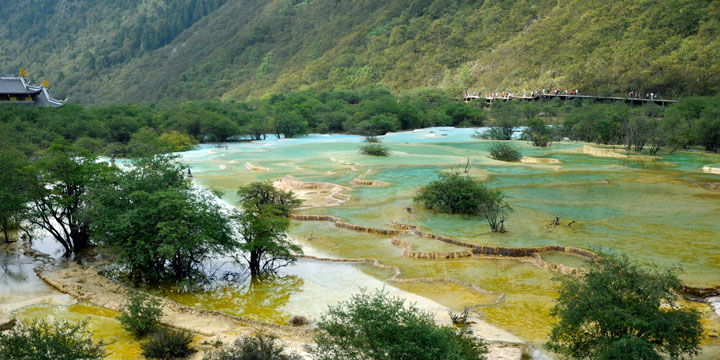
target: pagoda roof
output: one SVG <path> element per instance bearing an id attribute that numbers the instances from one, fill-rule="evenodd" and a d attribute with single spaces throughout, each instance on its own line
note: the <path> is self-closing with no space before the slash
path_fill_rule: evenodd
<path id="1" fill-rule="evenodd" d="M 12 94 L 27 95 L 39 93 L 41 91 L 40 89 L 32 88 L 27 84 L 23 78 L 18 77 L 0 76 L 0 94 Z"/>

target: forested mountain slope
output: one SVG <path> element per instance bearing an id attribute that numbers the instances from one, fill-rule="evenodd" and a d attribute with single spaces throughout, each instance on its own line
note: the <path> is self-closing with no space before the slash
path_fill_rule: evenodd
<path id="1" fill-rule="evenodd" d="M 663 97 L 717 93 L 720 88 L 720 0 L 644 0 L 622 1 L 549 0 L 305 0 L 123 0 L 117 1 L 67 0 L 0 0 L 3 20 L 0 24 L 0 73 L 16 73 L 20 67 L 27 69 L 32 80 L 48 79 L 57 97 L 69 96 L 71 101 L 94 104 L 166 100 L 176 101 L 222 97 L 238 99 L 301 88 L 329 89 L 387 87 L 395 91 L 423 87 L 513 92 L 548 87 L 579 89 L 586 93 L 620 94 L 632 91 L 660 92 Z"/>

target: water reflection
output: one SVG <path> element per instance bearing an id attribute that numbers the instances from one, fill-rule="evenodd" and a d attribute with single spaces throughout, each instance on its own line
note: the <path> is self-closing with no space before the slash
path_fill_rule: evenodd
<path id="1" fill-rule="evenodd" d="M 350 187 L 352 200 L 339 206 L 302 210 L 307 214 L 329 214 L 354 224 L 385 228 L 390 220 L 411 224 L 433 232 L 475 243 L 512 246 L 563 245 L 592 249 L 613 249 L 643 262 L 653 262 L 663 266 L 684 265 L 682 280 L 692 285 L 718 285 L 720 273 L 713 270 L 720 266 L 720 225 L 713 216 L 720 210 L 717 193 L 688 185 L 688 183 L 720 181 L 720 176 L 702 173 L 701 166 L 720 162 L 717 155 L 696 153 L 665 154 L 654 159 L 632 157 L 624 159 L 596 157 L 581 153 L 584 144 L 567 142 L 555 143 L 549 148 L 535 148 L 523 142 L 516 143 L 523 155 L 558 159 L 562 162 L 556 166 L 501 163 L 487 158 L 489 142 L 470 138 L 471 129 L 447 129 L 422 130 L 388 135 L 384 140 L 394 153 L 388 158 L 373 158 L 357 154 L 357 137 L 334 136 L 288 141 L 266 141 L 261 144 L 238 144 L 224 153 L 199 150 L 186 157 L 198 183 L 233 193 L 237 186 L 256 180 L 274 179 L 289 175 L 305 181 L 324 181 Z M 405 277 L 445 277 L 473 283 L 483 288 L 509 294 L 501 304 L 483 309 L 488 320 L 529 340 L 544 342 L 550 321 L 548 315 L 554 296 L 551 273 L 529 264 L 520 264 L 516 261 L 493 261 L 472 259 L 427 261 L 404 258 L 398 248 L 391 245 L 386 237 L 341 230 L 328 223 L 294 223 L 290 233 L 294 238 L 307 241 L 312 248 L 340 258 L 376 258 L 384 264 L 397 266 Z M 474 219 L 426 213 L 417 209 L 412 215 L 406 211 L 418 187 L 434 179 L 438 171 L 459 168 L 468 158 L 473 168 L 471 174 L 485 180 L 488 186 L 506 191 L 515 210 L 509 219 L 510 233 L 500 236 L 488 232 L 486 223 Z M 461 289 L 440 288 L 421 284 L 403 287 L 411 292 L 427 296 L 450 306 L 460 306 L 479 300 L 463 294 Z M 301 274 L 305 281 L 302 292 L 291 294 L 288 309 L 300 297 L 331 304 L 322 293 L 346 283 L 334 276 L 326 278 L 320 287 L 315 288 L 307 275 Z M 544 254 L 546 260 L 581 267 L 583 260 L 564 254 Z M 381 187 L 352 186 L 351 180 L 359 176 L 388 183 Z M 437 244 L 409 239 L 419 251 L 451 251 Z M 387 274 L 374 268 L 362 269 L 378 279 L 387 279 Z M 245 161 L 270 170 L 259 173 L 244 168 Z M 547 223 L 559 215 L 564 226 L 547 228 Z M 329 158 L 355 164 L 353 169 Z"/>
<path id="2" fill-rule="evenodd" d="M 204 286 L 199 289 L 192 289 L 172 287 L 164 289 L 164 295 L 182 304 L 212 310 L 216 310 L 229 314 L 252 319 L 280 323 L 286 323 L 291 315 L 284 309 L 292 295 L 302 290 L 303 280 L 297 275 L 266 274 L 262 276 L 252 277 L 248 276 L 239 281 L 220 280 Z"/>

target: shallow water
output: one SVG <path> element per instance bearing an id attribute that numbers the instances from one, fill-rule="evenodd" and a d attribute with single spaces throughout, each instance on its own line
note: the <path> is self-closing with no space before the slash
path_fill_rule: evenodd
<path id="1" fill-rule="evenodd" d="M 36 276 L 34 270 L 36 263 L 33 259 L 20 255 L 13 251 L 7 251 L 0 249 L 0 304 L 7 305 L 11 303 L 21 302 L 33 298 L 38 298 L 58 294 L 44 282 Z"/>
<path id="2" fill-rule="evenodd" d="M 34 269 L 40 265 L 40 261 L 21 254 L 15 247 L 10 249 L 0 249 L 0 314 L 4 311 L 12 312 L 17 320 L 26 323 L 30 323 L 34 321 L 67 321 L 71 322 L 86 321 L 94 339 L 103 342 L 110 360 L 135 359 L 142 358 L 139 342 L 134 339 L 123 329 L 115 318 L 117 312 L 89 304 L 76 304 L 76 300 L 70 296 L 59 292 L 48 285 L 37 276 Z M 61 245 L 49 237 L 38 234 L 31 244 L 33 249 L 55 257 L 58 264 L 68 260 L 61 256 L 64 252 Z M 17 248 L 22 244 L 16 243 Z"/>
<path id="3" fill-rule="evenodd" d="M 268 180 L 290 175 L 300 180 L 330 182 L 349 187 L 352 200 L 338 206 L 300 210 L 306 214 L 329 214 L 354 224 L 385 228 L 392 221 L 420 226 L 424 230 L 474 243 L 515 246 L 562 245 L 624 253 L 639 261 L 666 266 L 683 266 L 681 279 L 692 286 L 720 285 L 720 224 L 717 215 L 720 210 L 720 193 L 688 185 L 695 182 L 720 181 L 720 176 L 702 173 L 701 166 L 720 162 L 719 156 L 696 153 L 677 153 L 660 156 L 656 159 L 641 158 L 615 159 L 594 157 L 582 153 L 583 143 L 555 143 L 549 148 L 534 148 L 523 142 L 514 142 L 525 156 L 559 158 L 559 165 L 536 165 L 500 162 L 487 158 L 489 142 L 472 139 L 475 129 L 434 128 L 386 135 L 383 140 L 394 153 L 385 159 L 357 154 L 360 136 L 316 135 L 301 138 L 232 144 L 227 149 L 208 146 L 181 154 L 192 169 L 198 184 L 223 191 L 226 202 L 235 203 L 236 187 L 255 180 Z M 513 259 L 482 259 L 422 260 L 403 257 L 401 249 L 391 244 L 389 237 L 343 230 L 323 222 L 295 222 L 289 234 L 312 252 L 342 258 L 372 258 L 401 269 L 400 278 L 428 277 L 453 279 L 473 283 L 487 290 L 506 293 L 505 299 L 497 305 L 478 308 L 488 321 L 536 343 L 544 342 L 550 323 L 548 315 L 554 295 L 552 273 Z M 359 272 L 373 279 L 387 280 L 391 274 L 368 265 L 326 264 L 313 269 L 301 261 L 299 265 L 285 270 L 294 280 L 291 287 L 270 285 L 260 290 L 271 299 L 280 299 L 272 309 L 256 306 L 255 294 L 247 294 L 245 284 L 177 300 L 207 307 L 223 307 L 225 302 L 235 304 L 228 311 L 259 319 L 282 322 L 297 311 L 312 313 L 348 294 L 346 275 L 327 277 L 326 273 L 344 274 L 349 265 L 353 270 L 352 281 L 360 281 Z M 471 175 L 486 180 L 487 186 L 505 191 L 514 210 L 508 219 L 509 234 L 491 234 L 486 223 L 469 217 L 432 214 L 418 208 L 411 202 L 417 188 L 435 179 L 439 171 L 463 170 L 469 158 Z M 466 287 L 433 283 L 388 283 L 399 288 L 434 300 L 453 309 L 490 303 L 490 297 L 469 292 Z M 417 251 L 459 251 L 458 247 L 412 236 L 402 236 Z M 573 266 L 581 265 L 583 260 L 568 254 L 549 253 L 542 256 L 547 260 Z M 352 186 L 350 180 L 358 177 L 386 182 L 386 187 Z M 270 169 L 266 172 L 252 172 L 245 164 Z M 547 226 L 556 216 L 561 218 L 561 226 Z M 211 300 L 228 291 L 230 295 L 221 301 Z M 302 311 L 310 302 L 313 310 Z M 413 206 L 413 214 L 404 209 Z"/>
<path id="4" fill-rule="evenodd" d="M 124 330 L 115 316 L 119 313 L 87 304 L 77 304 L 68 306 L 41 304 L 27 307 L 17 312 L 16 317 L 19 321 L 26 323 L 43 320 L 48 322 L 59 321 L 77 322 L 86 321 L 89 330 L 93 335 L 94 340 L 103 342 L 109 360 L 134 359 L 142 359 L 140 343 L 132 337 L 130 333 Z"/>
<path id="5" fill-rule="evenodd" d="M 651 160 L 644 158 L 614 159 L 593 157 L 581 153 L 583 143 L 556 143 L 550 148 L 534 148 L 523 142 L 514 142 L 526 156 L 556 158 L 563 163 L 556 165 L 535 165 L 500 162 L 487 158 L 489 142 L 472 139 L 473 129 L 434 128 L 386 135 L 384 140 L 394 153 L 385 159 L 358 155 L 357 150 L 362 137 L 339 135 L 314 135 L 301 138 L 230 144 L 227 149 L 206 145 L 182 155 L 200 185 L 224 191 L 223 200 L 234 205 L 236 187 L 255 180 L 269 180 L 291 175 L 300 180 L 330 182 L 349 187 L 351 200 L 338 206 L 300 210 L 305 214 L 329 214 L 354 224 L 385 228 L 392 221 L 419 226 L 423 230 L 474 243 L 512 246 L 563 245 L 624 253 L 640 261 L 683 267 L 682 280 L 690 285 L 705 286 L 720 285 L 720 223 L 717 216 L 720 205 L 720 193 L 689 185 L 698 182 L 720 181 L 720 176 L 701 172 L 704 165 L 720 163 L 719 156 L 696 153 L 674 153 Z M 302 315 L 316 321 L 327 308 L 364 289 L 386 288 L 393 294 L 416 300 L 407 293 L 419 295 L 456 311 L 472 305 L 487 321 L 537 345 L 544 343 L 552 320 L 548 317 L 555 295 L 552 273 L 516 259 L 465 258 L 445 260 L 426 260 L 403 257 L 403 249 L 391 243 L 391 237 L 337 228 L 330 223 L 293 221 L 289 236 L 302 245 L 308 255 L 339 258 L 371 258 L 400 269 L 399 280 L 418 278 L 446 278 L 476 285 L 488 291 L 479 293 L 454 282 L 392 282 L 393 271 L 364 263 L 341 263 L 302 259 L 272 277 L 253 282 L 245 278 L 216 282 L 200 291 L 181 291 L 177 288 L 162 289 L 168 297 L 182 303 L 249 318 L 283 324 L 293 315 Z M 55 305 L 35 305 L 18 310 L 20 320 L 47 319 L 72 320 L 88 319 L 92 333 L 110 345 L 111 359 L 136 358 L 140 348 L 119 325 L 112 311 L 84 304 L 66 305 L 73 300 L 56 292 L 34 275 L 34 260 L 7 252 L 0 254 L 0 305 L 40 298 Z M 435 179 L 439 171 L 462 171 L 469 158 L 470 174 L 507 193 L 514 211 L 508 219 L 509 234 L 491 234 L 486 223 L 471 217 L 440 215 L 423 211 L 411 202 L 417 188 Z M 446 252 L 466 250 L 458 246 L 411 235 L 397 236 L 410 245 L 413 251 Z M 567 253 L 552 252 L 541 254 L 546 261 L 581 267 L 585 259 Z M 720 321 L 706 304 L 685 303 L 701 310 L 706 328 L 718 330 Z M 32 245 L 34 249 L 59 257 L 62 251 L 52 239 L 41 238 Z M 705 341 L 703 359 L 713 359 L 720 354 L 720 342 L 716 338 Z M 387 182 L 386 186 L 352 186 L 351 181 L 355 178 Z M 245 163 L 270 169 L 266 172 L 251 172 Z M 548 225 L 557 215 L 562 225 L 554 227 Z"/>
<path id="6" fill-rule="evenodd" d="M 363 273 L 357 263 L 334 263 L 300 258 L 294 265 L 282 268 L 274 275 L 255 279 L 245 276 L 230 280 L 218 281 L 200 291 L 186 291 L 176 288 L 164 289 L 163 294 L 171 299 L 183 304 L 219 311 L 246 318 L 282 324 L 287 324 L 291 316 L 300 315 L 316 321 L 327 310 L 327 306 L 346 300 L 350 296 L 364 289 L 382 288 L 384 284 L 380 281 Z M 241 271 L 237 269 L 226 266 L 222 271 Z"/>

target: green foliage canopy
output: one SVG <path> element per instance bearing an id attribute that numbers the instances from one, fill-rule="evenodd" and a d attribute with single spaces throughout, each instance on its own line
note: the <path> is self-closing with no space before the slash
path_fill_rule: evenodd
<path id="1" fill-rule="evenodd" d="M 449 214 L 478 215 L 484 217 L 488 222 L 493 232 L 505 232 L 504 224 L 506 212 L 513 210 L 506 202 L 504 193 L 498 190 L 491 190 L 477 180 L 454 173 L 440 173 L 439 179 L 419 189 L 414 201 L 421 203 L 425 208 Z"/>
<path id="2" fill-rule="evenodd" d="M 431 360 L 445 360 L 456 359 L 479 360 L 484 359 L 487 352 L 486 345 L 480 340 L 473 338 L 463 330 L 445 326 L 438 326 L 431 315 L 411 305 L 406 305 L 403 299 L 391 297 L 379 290 L 373 293 L 362 293 L 354 295 L 347 301 L 331 307 L 318 323 L 318 330 L 314 339 L 318 347 L 311 350 L 314 358 L 320 360 L 346 360 L 362 359 L 385 360 L 398 359 Z"/>
<path id="3" fill-rule="evenodd" d="M 495 142 L 490 144 L 489 151 L 489 156 L 496 160 L 514 162 L 520 161 L 521 157 L 522 157 L 518 149 L 512 145 L 506 142 Z"/>
<path id="4" fill-rule="evenodd" d="M 51 323 L 47 322 L 36 322 L 23 327 L 17 327 L 5 332 L 0 332 L 0 358 L 7 360 L 25 360 L 29 359 L 40 360 L 100 360 L 106 357 L 102 343 L 98 343 L 93 340 L 85 322 L 70 323 L 64 322 Z"/>
<path id="5" fill-rule="evenodd" d="M 41 228 L 46 231 L 63 246 L 66 252 L 81 251 L 92 245 L 90 238 L 90 219 L 86 216 L 86 211 L 89 205 L 87 198 L 89 191 L 104 181 L 111 171 L 106 164 L 97 162 L 94 156 L 74 147 L 65 140 L 60 138 L 52 142 L 49 148 L 39 153 L 40 157 L 26 168 L 26 173 L 25 183 L 27 187 L 29 196 L 29 211 L 26 219 L 32 224 Z"/>
<path id="6" fill-rule="evenodd" d="M 272 184 L 265 182 L 253 182 L 238 189 L 238 194 L 243 211 L 235 216 L 242 240 L 238 246 L 240 250 L 245 251 L 243 255 L 253 276 L 257 276 L 263 271 L 273 272 L 278 268 L 296 261 L 294 255 L 302 252 L 301 248 L 287 239 L 286 232 L 290 224 L 288 217 L 291 211 L 299 205 L 300 201 L 294 198 L 292 193 L 275 189 Z"/>
<path id="7" fill-rule="evenodd" d="M 580 275 L 567 275 L 557 278 L 560 284 L 557 302 L 551 313 L 558 320 L 553 326 L 547 346 L 552 350 L 576 359 L 621 359 L 661 360 L 666 353 L 674 360 L 687 355 L 692 356 L 698 353 L 703 331 L 699 314 L 696 310 L 683 308 L 678 305 L 678 297 L 674 290 L 681 284 L 673 271 L 662 271 L 642 267 L 625 257 L 603 256 L 589 264 L 587 271 Z"/>
<path id="8" fill-rule="evenodd" d="M 126 295 L 126 305 L 121 312 L 116 318 L 118 319 L 125 330 L 131 332 L 137 339 L 153 332 L 158 329 L 162 315 L 162 309 L 160 301 L 147 295 L 137 291 L 129 291 Z"/>
<path id="9" fill-rule="evenodd" d="M 203 360 L 302 360 L 302 357 L 296 354 L 287 354 L 283 346 L 277 342 L 277 338 L 261 331 L 252 336 L 239 337 L 232 343 L 216 351 L 209 351 L 204 355 Z"/>
<path id="10" fill-rule="evenodd" d="M 186 168 L 167 155 L 159 155 L 151 158 L 144 158 L 134 161 L 129 170 L 121 172 L 110 182 L 104 184 L 91 194 L 91 206 L 89 213 L 92 223 L 92 238 L 114 251 L 116 261 L 125 269 L 130 280 L 136 282 L 180 281 L 200 276 L 199 270 L 205 260 L 211 256 L 234 249 L 236 245 L 228 219 L 213 195 L 201 190 L 193 189 L 184 177 Z"/>
<path id="11" fill-rule="evenodd" d="M 10 242 L 10 237 L 9 232 L 17 228 L 27 213 L 28 194 L 26 189 L 27 185 L 24 180 L 23 170 L 27 165 L 27 160 L 24 153 L 4 145 L 0 143 L 0 231 L 2 231 L 5 242 Z"/>

